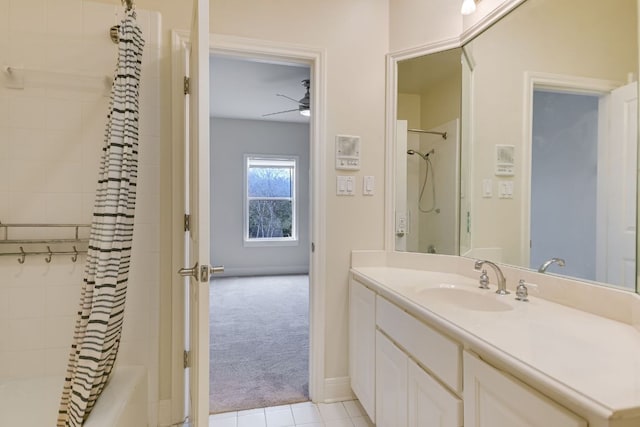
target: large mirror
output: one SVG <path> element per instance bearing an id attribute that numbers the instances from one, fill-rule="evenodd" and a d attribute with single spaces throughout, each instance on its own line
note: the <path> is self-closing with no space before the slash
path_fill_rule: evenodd
<path id="1" fill-rule="evenodd" d="M 596 0 L 528 0 L 459 49 L 398 61 L 395 154 L 395 250 L 443 253 L 482 258 L 633 290 L 636 286 L 636 226 L 638 51 L 637 0 L 618 0 L 613 4 Z"/>

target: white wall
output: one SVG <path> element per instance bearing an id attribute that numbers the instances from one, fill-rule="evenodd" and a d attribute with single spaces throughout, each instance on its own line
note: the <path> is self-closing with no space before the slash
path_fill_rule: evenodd
<path id="1" fill-rule="evenodd" d="M 116 47 L 108 37 L 110 26 L 117 23 L 120 7 L 79 0 L 70 0 L 55 3 L 44 0 L 20 1 L 0 0 L 0 60 L 3 65 L 24 67 L 25 89 L 6 88 L 6 73 L 0 71 L 0 221 L 7 223 L 90 223 L 108 104 L 103 82 L 105 77 L 112 75 L 116 59 Z M 42 375 L 63 375 L 71 345 L 76 311 L 80 298 L 84 257 L 73 263 L 69 257 L 54 257 L 49 265 L 42 256 L 33 256 L 20 265 L 14 257 L 0 257 L 0 377 L 30 377 Z M 147 41 L 144 53 L 141 92 L 139 176 L 131 271 L 122 343 L 118 363 L 146 365 L 149 369 L 150 420 L 156 419 L 158 369 L 159 261 L 158 237 L 159 233 L 159 81 L 160 23 L 158 14 L 138 9 L 138 18 Z"/>
<path id="2" fill-rule="evenodd" d="M 460 117 L 461 107 L 461 83 L 462 75 L 460 66 L 452 67 L 450 76 L 435 83 L 424 92 L 420 94 L 421 104 L 420 112 L 422 129 L 431 129 L 442 125 Z"/>
<path id="3" fill-rule="evenodd" d="M 460 12 L 461 0 L 432 0 L 428 1 L 420 0 L 390 0 L 389 23 L 389 52 L 396 52 L 439 41 L 458 38 L 461 34 L 463 21 Z"/>
<path id="4" fill-rule="evenodd" d="M 309 254 L 310 250 L 309 225 L 309 125 L 305 124 L 231 119 L 211 118 L 211 207 L 212 221 L 211 225 L 212 265 L 225 265 L 225 275 L 245 275 L 307 273 L 309 268 Z M 296 185 L 297 193 L 298 243 L 294 246 L 244 247 L 244 224 L 243 215 L 245 190 L 244 186 L 245 154 L 257 154 L 297 156 L 299 160 L 297 171 L 298 181 Z"/>

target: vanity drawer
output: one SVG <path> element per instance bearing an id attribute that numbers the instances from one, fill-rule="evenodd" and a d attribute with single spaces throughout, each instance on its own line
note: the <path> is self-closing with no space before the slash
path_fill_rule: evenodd
<path id="1" fill-rule="evenodd" d="M 457 393 L 462 393 L 462 346 L 451 339 L 438 332 L 388 301 L 382 297 L 377 296 L 376 307 L 376 325 L 394 341 L 403 348 L 415 359 L 435 375 L 444 383 Z"/>

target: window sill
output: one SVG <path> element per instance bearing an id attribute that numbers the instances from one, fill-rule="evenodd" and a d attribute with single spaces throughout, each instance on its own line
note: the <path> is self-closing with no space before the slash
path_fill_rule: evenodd
<path id="1" fill-rule="evenodd" d="M 298 246 L 300 240 L 296 239 L 268 239 L 262 240 L 257 239 L 253 240 L 244 240 L 243 247 L 277 247 L 294 246 Z"/>

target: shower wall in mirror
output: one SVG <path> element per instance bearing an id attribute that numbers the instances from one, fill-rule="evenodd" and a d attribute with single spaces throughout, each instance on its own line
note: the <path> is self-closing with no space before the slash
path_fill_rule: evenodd
<path id="1" fill-rule="evenodd" d="M 396 196 L 396 250 L 449 254 L 459 254 L 458 219 L 459 207 L 460 105 L 461 81 L 460 48 L 398 63 L 398 96 L 396 150 L 397 167 Z"/>
<path id="2" fill-rule="evenodd" d="M 458 118 L 460 138 L 457 146 L 461 156 L 446 164 L 433 165 L 434 170 L 460 168 L 449 188 L 435 176 L 436 205 L 441 194 L 457 194 L 456 227 L 445 232 L 457 240 L 451 253 L 445 245 L 433 244 L 435 252 L 490 259 L 507 264 L 536 269 L 552 258 L 564 259 L 545 266 L 549 272 L 634 290 L 636 279 L 637 82 L 638 64 L 637 0 L 619 0 L 613 5 L 595 0 L 527 0 L 459 50 L 447 51 L 398 62 L 397 119 L 407 121 L 407 127 L 428 130 Z M 431 242 L 422 235 L 422 218 L 437 215 L 421 213 L 417 205 L 427 162 L 414 155 L 406 155 L 406 170 L 397 167 L 396 184 L 406 181 L 407 232 L 404 243 L 399 237 L 396 217 L 396 249 L 429 252 Z M 432 148 L 408 132 L 407 147 L 426 155 Z M 429 174 L 421 202 L 431 202 Z M 458 80 L 443 78 L 439 70 L 449 67 L 445 74 Z M 436 145 L 430 159 L 435 161 L 438 151 Z M 421 63 L 429 66 L 416 72 Z M 401 212 L 396 199 L 396 212 Z"/>

